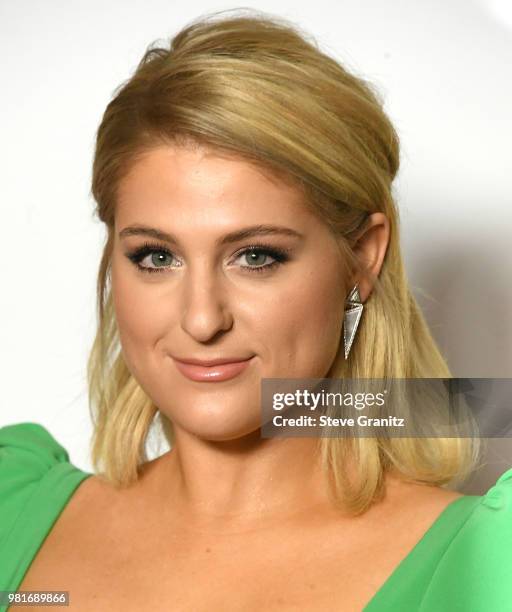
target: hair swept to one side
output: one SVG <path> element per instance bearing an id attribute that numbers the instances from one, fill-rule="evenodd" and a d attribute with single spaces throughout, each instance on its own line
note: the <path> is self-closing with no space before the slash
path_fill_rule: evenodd
<path id="1" fill-rule="evenodd" d="M 450 372 L 433 339 L 407 280 L 400 248 L 399 217 L 391 186 L 399 167 L 399 137 L 383 109 L 383 101 L 372 85 L 320 50 L 315 40 L 290 21 L 259 11 L 238 14 L 223 11 L 199 17 L 181 30 L 165 46 L 149 46 L 131 77 L 115 91 L 98 127 L 93 165 L 92 188 L 98 218 L 105 223 L 107 235 L 97 280 L 98 329 L 88 360 L 89 397 L 94 426 L 92 453 L 95 470 L 120 487 L 136 481 L 140 467 L 147 459 L 146 440 L 158 414 L 165 436 L 172 447 L 174 441 L 172 424 L 158 409 L 132 376 L 123 359 L 111 296 L 110 275 L 116 195 L 119 183 L 142 154 L 159 145 L 199 146 L 246 160 L 303 191 L 308 206 L 341 238 L 347 269 L 361 270 L 350 246 L 368 215 L 381 210 L 390 221 L 390 240 L 383 266 L 365 306 L 362 322 L 347 362 L 344 358 L 342 342 L 328 376 L 340 378 L 425 378 L 450 377 Z M 403 477 L 426 484 L 443 485 L 462 480 L 474 469 L 479 458 L 480 442 L 476 436 L 465 438 L 320 438 L 319 447 L 324 468 L 330 477 L 334 499 L 348 511 L 359 515 L 383 494 L 383 476 L 387 470 L 397 470 Z M 355 459 L 357 479 L 349 481 L 344 465 L 349 455 Z"/>

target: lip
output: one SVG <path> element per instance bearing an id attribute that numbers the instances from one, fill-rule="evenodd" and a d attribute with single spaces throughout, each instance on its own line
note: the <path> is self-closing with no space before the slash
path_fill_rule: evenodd
<path id="1" fill-rule="evenodd" d="M 219 364 L 236 363 L 246 361 L 252 357 L 252 355 L 248 357 L 242 357 L 236 356 L 230 357 L 205 360 L 201 359 L 190 358 L 182 359 L 176 357 L 172 357 L 177 361 L 183 363 L 204 366 L 221 365 Z"/>
<path id="2" fill-rule="evenodd" d="M 225 359 L 211 360 L 210 362 L 195 360 L 191 360 L 183 361 L 173 358 L 177 368 L 183 375 L 191 380 L 201 382 L 214 382 L 228 380 L 237 376 L 249 366 L 254 356 L 247 359 L 236 361 L 228 361 Z M 211 365 L 204 364 L 210 363 Z"/>

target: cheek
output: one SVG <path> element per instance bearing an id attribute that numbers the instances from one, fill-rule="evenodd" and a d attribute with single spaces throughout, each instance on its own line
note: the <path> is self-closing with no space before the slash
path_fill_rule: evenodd
<path id="1" fill-rule="evenodd" d="M 298 378 L 323 377 L 331 365 L 336 355 L 341 337 L 343 320 L 343 286 L 335 270 L 324 269 L 321 275 L 313 271 L 303 276 L 302 281 L 291 284 L 288 289 L 279 295 L 279 302 L 270 303 L 271 310 L 266 312 L 264 333 L 270 341 L 279 362 L 279 369 L 285 368 L 289 375 Z"/>
<path id="2" fill-rule="evenodd" d="M 116 268 L 113 264 L 112 271 L 112 294 L 115 313 L 123 355 L 130 370 L 135 376 L 140 375 L 145 361 L 149 358 L 150 354 L 158 340 L 162 324 L 161 320 L 163 315 L 162 300 L 157 298 L 157 292 L 149 290 L 135 275 L 124 272 L 118 274 Z"/>

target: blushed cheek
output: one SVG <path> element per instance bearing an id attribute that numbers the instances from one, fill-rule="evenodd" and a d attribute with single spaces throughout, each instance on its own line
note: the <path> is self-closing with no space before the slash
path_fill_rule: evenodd
<path id="1" fill-rule="evenodd" d="M 322 377 L 327 373 L 336 355 L 339 345 L 342 329 L 343 315 L 341 302 L 343 293 L 341 288 L 333 283 L 325 280 L 321 282 L 316 281 L 302 286 L 301 290 L 288 293 L 285 300 L 281 300 L 281 306 L 273 319 L 275 325 L 268 329 L 267 333 L 279 357 L 278 367 L 284 377 L 311 378 Z"/>

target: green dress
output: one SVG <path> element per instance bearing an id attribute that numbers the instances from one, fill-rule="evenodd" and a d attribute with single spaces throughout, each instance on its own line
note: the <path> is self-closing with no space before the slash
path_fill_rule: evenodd
<path id="1" fill-rule="evenodd" d="M 449 504 L 365 607 L 364 612 L 512 612 L 512 468 L 504 473 L 484 496 L 462 496 Z M 44 427 L 35 423 L 21 423 L 0 428 L 0 591 L 16 591 L 38 550 L 61 512 L 80 483 L 91 475 L 71 464 L 67 452 Z M 0 605 L 0 612 L 8 608 Z"/>

